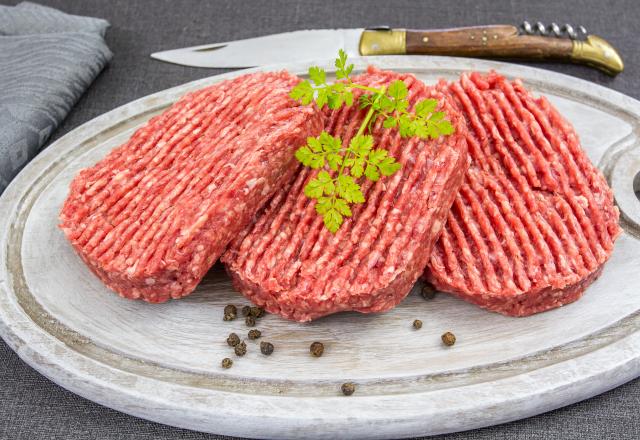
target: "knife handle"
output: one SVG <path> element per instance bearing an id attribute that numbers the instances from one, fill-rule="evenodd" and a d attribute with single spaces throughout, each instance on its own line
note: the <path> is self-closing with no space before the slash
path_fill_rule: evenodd
<path id="1" fill-rule="evenodd" d="M 509 25 L 487 26 L 428 31 L 406 30 L 406 54 L 428 54 L 437 55 L 448 54 L 461 56 L 490 57 L 507 57 L 549 59 L 569 59 L 572 52 L 572 41 L 568 39 L 550 38 L 539 36 L 519 36 L 517 27 Z"/>
<path id="2" fill-rule="evenodd" d="M 557 60 L 588 64 L 613 75 L 622 71 L 623 63 L 618 53 L 608 42 L 594 35 L 589 35 L 585 41 L 540 36 L 520 35 L 517 27 L 510 25 L 492 25 L 427 31 L 419 30 L 372 29 L 363 31 L 360 43 L 360 55 L 417 54 L 474 57 L 512 58 L 538 60 Z"/>

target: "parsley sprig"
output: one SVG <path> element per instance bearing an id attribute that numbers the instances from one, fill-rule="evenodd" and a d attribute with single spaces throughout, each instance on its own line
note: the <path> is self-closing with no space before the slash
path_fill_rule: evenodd
<path id="1" fill-rule="evenodd" d="M 397 128 L 401 137 L 435 138 L 453 133 L 454 129 L 443 112 L 435 111 L 438 103 L 435 99 L 420 100 L 410 112 L 407 85 L 401 80 L 397 80 L 386 86 L 375 88 L 353 83 L 351 75 L 355 65 L 347 64 L 347 54 L 341 49 L 335 61 L 337 82 L 328 83 L 325 70 L 314 66 L 308 70 L 309 80 L 300 81 L 290 92 L 291 97 L 305 105 L 315 102 L 320 109 L 326 105 L 333 110 L 354 104 L 354 90 L 358 89 L 363 91 L 359 99 L 359 107 L 368 110 L 357 133 L 346 147 L 339 137 L 335 137 L 324 131 L 317 137 L 309 137 L 306 144 L 296 151 L 295 156 L 305 166 L 321 171 L 307 183 L 304 189 L 305 196 L 316 200 L 315 210 L 323 217 L 324 225 L 334 234 L 343 223 L 345 217 L 353 216 L 350 205 L 364 203 L 365 199 L 359 182 L 364 178 L 376 182 L 383 176 L 391 176 L 402 167 L 384 148 L 374 148 L 374 138 L 370 133 L 378 118 L 383 119 L 383 127 L 387 129 Z"/>

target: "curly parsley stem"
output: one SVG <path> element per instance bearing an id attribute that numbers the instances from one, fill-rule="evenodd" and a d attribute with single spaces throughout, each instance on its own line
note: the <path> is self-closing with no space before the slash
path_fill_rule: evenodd
<path id="1" fill-rule="evenodd" d="M 374 106 L 371 106 L 368 111 L 355 137 L 363 135 L 368 126 L 371 119 L 376 111 Z M 354 154 L 351 149 L 347 148 L 339 173 L 339 175 L 343 173 L 345 165 L 348 161 L 350 154 Z M 378 94 L 374 102 L 378 102 L 380 98 L 386 91 L 386 86 L 384 86 L 380 89 L 374 89 Z M 370 87 L 366 89 L 371 89 Z"/>
<path id="2" fill-rule="evenodd" d="M 363 90 L 375 93 L 376 94 L 384 94 L 386 90 L 386 86 L 381 89 L 378 89 L 354 83 L 349 79 L 348 83 L 351 88 Z"/>

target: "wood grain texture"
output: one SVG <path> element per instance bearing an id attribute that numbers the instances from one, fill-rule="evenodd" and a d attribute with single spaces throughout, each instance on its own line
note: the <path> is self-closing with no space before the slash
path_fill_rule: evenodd
<path id="1" fill-rule="evenodd" d="M 414 292 L 395 310 L 379 315 L 338 314 L 303 326 L 268 315 L 258 324 L 264 338 L 277 347 L 272 357 L 262 357 L 253 341 L 247 341 L 249 353 L 228 370 L 220 369 L 220 360 L 232 354 L 224 340 L 231 330 L 243 336 L 248 330 L 241 321 L 222 322 L 222 310 L 226 304 L 245 305 L 245 300 L 230 288 L 229 279 L 217 265 L 191 297 L 156 306 L 125 300 L 108 291 L 83 265 L 56 227 L 58 210 L 74 174 L 126 139 L 139 125 L 189 91 L 244 72 L 202 80 L 152 95 L 108 113 L 68 134 L 38 156 L 17 178 L 0 200 L 0 334 L 21 358 L 43 374 L 72 391 L 104 405 L 154 421 L 204 431 L 250 437 L 297 438 L 302 433 L 308 438 L 382 438 L 415 436 L 475 428 L 533 415 L 595 395 L 640 375 L 640 301 L 637 274 L 640 269 L 640 211 L 631 199 L 633 178 L 640 169 L 636 136 L 640 102 L 584 81 L 524 67 L 470 59 L 393 57 L 371 60 L 380 67 L 412 72 L 430 84 L 440 77 L 455 78 L 462 70 L 497 70 L 506 75 L 522 77 L 534 91 L 546 94 L 576 127 L 590 158 L 604 170 L 622 204 L 625 231 L 601 277 L 576 304 L 527 318 L 509 318 L 484 311 L 443 294 L 428 303 Z M 309 343 L 318 340 L 326 345 L 324 357 L 314 358 L 308 354 Z M 439 336 L 450 329 L 459 340 L 450 350 L 442 347 Z M 351 380 L 359 386 L 353 397 L 341 397 L 338 385 Z M 294 72 L 306 72 L 307 64 L 283 66 Z M 417 317 L 425 323 L 419 332 L 410 326 Z"/>
<path id="2" fill-rule="evenodd" d="M 518 30 L 515 26 L 507 25 L 493 25 L 452 29 L 423 31 L 419 30 L 407 30 L 406 39 L 406 48 L 407 54 L 445 55 L 478 57 L 518 58 L 546 60 L 555 59 L 565 60 L 570 59 L 573 46 L 572 40 L 565 38 L 555 38 L 536 36 L 518 35 Z"/>

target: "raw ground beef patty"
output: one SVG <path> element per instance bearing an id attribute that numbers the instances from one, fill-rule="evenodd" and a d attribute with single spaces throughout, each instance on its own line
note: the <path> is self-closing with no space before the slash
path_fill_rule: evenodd
<path id="1" fill-rule="evenodd" d="M 391 73 L 369 68 L 368 73 L 356 78 L 354 82 L 377 87 L 400 78 L 408 85 L 412 105 L 421 98 L 436 98 L 456 128 L 456 134 L 430 142 L 417 139 L 401 139 L 397 131 L 383 129 L 379 119 L 373 129 L 376 147 L 386 149 L 403 165 L 399 171 L 374 183 L 363 183 L 364 204 L 352 205 L 353 216 L 346 219 L 335 235 L 328 231 L 314 208 L 315 202 L 304 196 L 303 189 L 307 181 L 318 172 L 303 167 L 294 181 L 276 193 L 263 212 L 231 245 L 222 258 L 236 288 L 255 303 L 288 319 L 307 321 L 335 312 L 353 310 L 365 313 L 388 310 L 396 305 L 405 297 L 424 268 L 467 167 L 468 160 L 464 125 L 445 96 L 432 87 L 427 87 L 411 75 Z M 342 138 L 345 145 L 356 133 L 366 113 L 355 105 L 328 113 L 327 131 Z"/>
<path id="2" fill-rule="evenodd" d="M 490 310 L 513 316 L 524 316 L 554 308 L 578 299 L 588 285 L 597 278 L 603 265 L 612 253 L 614 242 L 620 232 L 617 209 L 613 204 L 613 195 L 603 176 L 588 159 L 573 128 L 544 97 L 536 99 L 517 81 L 511 82 L 494 73 L 484 76 L 474 73 L 448 85 L 446 91 L 452 96 L 468 124 L 468 142 L 471 165 L 451 210 L 441 237 L 435 246 L 425 276 L 435 287 Z"/>
<path id="3" fill-rule="evenodd" d="M 129 141 L 114 150 L 94 166 L 82 170 L 74 179 L 60 215 L 60 226 L 75 249 L 92 271 L 109 287 L 124 297 L 159 302 L 181 297 L 191 292 L 228 244 L 249 222 L 274 191 L 292 178 L 296 168 L 294 152 L 307 137 L 317 135 L 322 129 L 324 116 L 315 108 L 299 105 L 287 96 L 299 79 L 285 72 L 249 74 L 190 93 L 135 132 Z"/>

